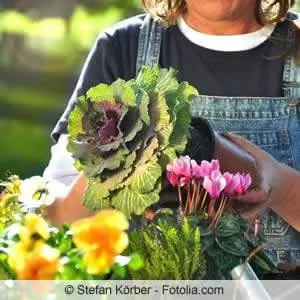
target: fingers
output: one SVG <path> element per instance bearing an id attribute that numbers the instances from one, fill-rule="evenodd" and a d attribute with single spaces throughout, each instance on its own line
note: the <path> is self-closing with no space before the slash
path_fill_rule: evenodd
<path id="1" fill-rule="evenodd" d="M 300 265 L 284 263 L 279 263 L 278 265 L 278 269 L 283 272 L 287 272 L 296 271 L 300 272 Z"/>
<path id="2" fill-rule="evenodd" d="M 230 141 L 243 149 L 247 152 L 254 156 L 254 158 L 258 160 L 258 161 L 261 160 L 262 157 L 265 156 L 269 157 L 269 155 L 264 151 L 258 147 L 241 136 L 237 135 L 227 132 L 221 134 Z"/>
<path id="3" fill-rule="evenodd" d="M 253 190 L 248 192 L 244 195 L 239 196 L 233 199 L 233 205 L 234 209 L 236 209 L 242 217 L 250 219 L 253 219 L 257 214 L 261 215 L 267 209 L 270 198 L 269 191 L 263 190 Z"/>
<path id="4" fill-rule="evenodd" d="M 239 196 L 234 198 L 234 200 L 242 203 L 249 204 L 258 204 L 264 202 L 268 202 L 269 200 L 269 192 L 267 191 L 257 190 L 253 190 L 248 192 L 244 195 Z"/>
<path id="5" fill-rule="evenodd" d="M 249 206 L 248 206 L 240 211 L 240 213 L 241 217 L 249 219 L 254 220 L 257 215 L 261 215 L 265 212 L 267 208 L 267 204 L 266 203 L 262 203 L 260 204 L 256 204 Z"/>

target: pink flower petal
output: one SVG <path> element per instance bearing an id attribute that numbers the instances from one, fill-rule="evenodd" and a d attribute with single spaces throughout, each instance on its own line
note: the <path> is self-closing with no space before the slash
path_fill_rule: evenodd
<path id="1" fill-rule="evenodd" d="M 212 160 L 211 165 L 211 170 L 213 171 L 217 171 L 218 170 L 219 172 L 220 168 L 219 160 Z"/>
<path id="2" fill-rule="evenodd" d="M 212 180 L 207 176 L 204 177 L 203 186 L 204 188 L 211 196 L 212 192 Z"/>
<path id="3" fill-rule="evenodd" d="M 224 177 L 223 176 L 218 180 L 219 184 L 219 190 L 220 192 L 224 190 L 226 186 L 226 181 Z"/>
<path id="4" fill-rule="evenodd" d="M 169 182 L 170 182 L 173 187 L 177 187 L 179 182 L 179 178 L 178 177 L 174 172 L 168 171 L 167 174 L 167 178 Z"/>
<path id="5" fill-rule="evenodd" d="M 173 186 L 178 186 L 179 183 L 181 187 L 182 186 L 191 181 L 193 177 L 192 166 L 196 164 L 196 162 L 192 160 L 191 160 L 189 156 L 183 156 L 178 159 L 176 159 L 173 163 L 168 165 L 167 167 L 167 177 L 170 182 Z M 171 173 L 173 174 L 168 174 L 168 172 Z"/>
<path id="6" fill-rule="evenodd" d="M 248 174 L 244 176 L 239 173 L 238 173 L 234 175 L 234 179 L 236 182 L 235 194 L 238 195 L 240 195 L 245 194 L 252 182 L 251 176 Z"/>
<path id="7" fill-rule="evenodd" d="M 227 172 L 222 176 L 225 178 L 226 182 L 226 186 L 224 192 L 228 195 L 234 195 L 237 189 L 239 192 L 241 188 L 240 185 L 241 182 L 240 175 L 239 173 L 235 174 L 234 175 L 228 172 Z"/>
<path id="8" fill-rule="evenodd" d="M 245 177 L 245 184 L 244 188 L 245 192 L 246 192 L 252 183 L 252 179 L 250 174 L 247 174 Z"/>
<path id="9" fill-rule="evenodd" d="M 213 179 L 207 176 L 205 177 L 203 182 L 203 186 L 207 191 L 210 195 L 212 199 L 217 199 L 226 186 L 226 182 L 225 178 L 222 175 L 221 176 L 219 171 L 215 171 L 215 178 Z"/>

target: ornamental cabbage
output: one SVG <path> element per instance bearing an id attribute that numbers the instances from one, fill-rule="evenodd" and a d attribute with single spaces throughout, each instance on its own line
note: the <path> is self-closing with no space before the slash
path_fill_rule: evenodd
<path id="1" fill-rule="evenodd" d="M 186 82 L 178 83 L 175 70 L 143 67 L 135 79 L 128 81 L 119 79 L 110 85 L 100 84 L 92 88 L 83 96 L 78 99 L 76 105 L 69 118 L 68 127 L 69 136 L 68 149 L 72 154 L 77 169 L 83 171 L 88 180 L 88 185 L 84 195 L 83 204 L 91 210 L 99 210 L 104 208 L 113 207 L 123 212 L 129 217 L 134 214 L 139 215 L 143 213 L 145 209 L 159 200 L 159 194 L 161 190 L 162 174 L 167 164 L 174 160 L 178 155 L 184 151 L 187 143 L 188 129 L 191 120 L 190 113 L 190 101 L 198 94 L 197 90 Z"/>

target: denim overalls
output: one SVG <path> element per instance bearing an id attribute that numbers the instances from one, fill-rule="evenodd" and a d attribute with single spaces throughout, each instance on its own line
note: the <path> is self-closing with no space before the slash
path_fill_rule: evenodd
<path id="1" fill-rule="evenodd" d="M 269 153 L 279 161 L 300 170 L 300 92 L 299 88 L 300 80 L 300 75 L 293 61 L 292 57 L 287 57 L 285 62 L 283 75 L 284 93 L 284 97 L 273 98 L 263 97 L 231 97 L 209 96 L 201 95 L 194 100 L 191 106 L 191 113 L 192 117 L 202 117 L 207 119 L 215 130 L 221 132 L 228 131 L 243 136 Z M 270 257 L 275 263 L 279 262 L 300 263 L 300 233 L 297 232 L 277 215 L 273 211 L 269 210 L 265 214 L 262 220 L 262 231 L 268 241 L 268 246 L 266 251 Z M 141 28 L 136 70 L 138 71 L 142 65 L 152 66 L 159 63 L 160 47 L 161 43 L 162 27 L 153 21 L 149 15 L 147 15 Z M 294 37 L 294 31 L 291 25 L 288 36 L 291 41 Z M 295 19 L 298 17 L 291 14 L 289 18 Z"/>

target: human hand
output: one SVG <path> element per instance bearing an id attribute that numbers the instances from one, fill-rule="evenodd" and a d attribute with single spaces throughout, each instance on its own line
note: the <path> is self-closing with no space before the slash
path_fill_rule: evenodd
<path id="1" fill-rule="evenodd" d="M 255 160 L 256 168 L 256 172 L 259 177 L 259 185 L 250 190 L 244 195 L 237 197 L 236 200 L 243 204 L 247 204 L 250 206 L 244 211 L 243 215 L 251 218 L 265 210 L 268 206 L 272 209 L 289 223 L 297 229 L 299 225 L 297 219 L 299 220 L 300 206 L 300 196 L 298 200 L 295 186 L 297 181 L 299 180 L 299 173 L 295 170 L 277 161 L 270 155 L 266 152 L 240 136 L 229 133 L 225 133 L 224 136 L 233 143 L 252 155 Z"/>
<path id="2" fill-rule="evenodd" d="M 47 208 L 47 213 L 46 211 L 48 221 L 53 225 L 60 226 L 67 223 L 71 223 L 79 219 L 91 216 L 95 213 L 89 211 L 82 203 L 82 201 L 87 184 L 87 178 L 81 172 L 74 181 L 70 187 L 69 192 L 65 195 L 60 196 L 62 197 L 57 197 L 55 201 L 51 206 Z"/>

